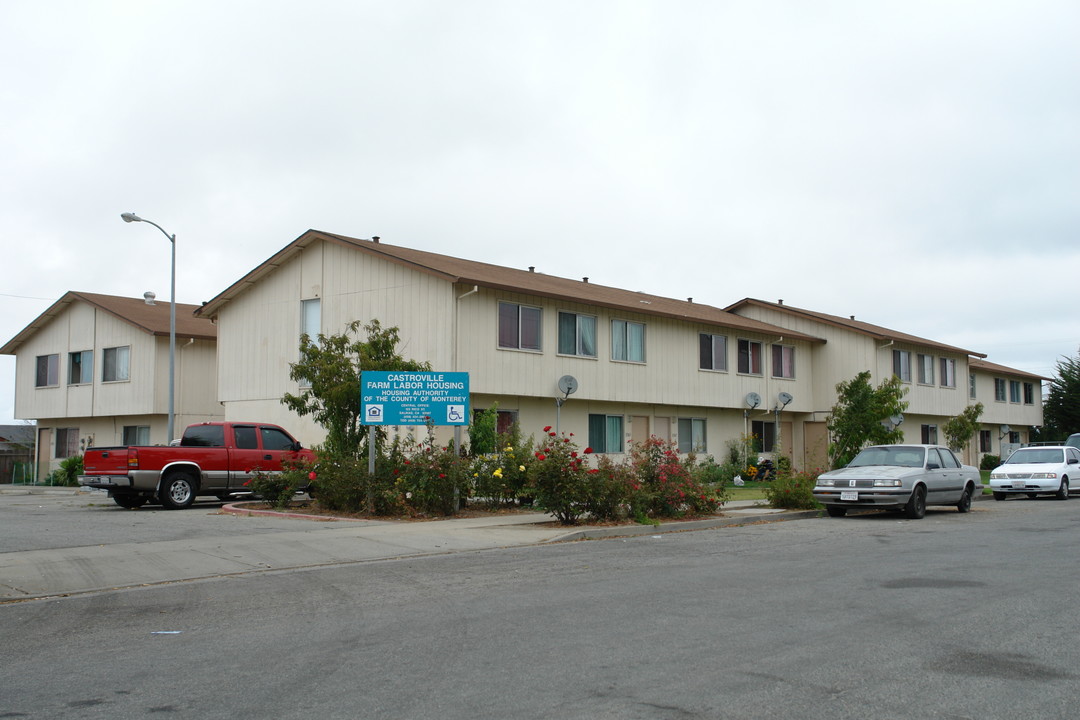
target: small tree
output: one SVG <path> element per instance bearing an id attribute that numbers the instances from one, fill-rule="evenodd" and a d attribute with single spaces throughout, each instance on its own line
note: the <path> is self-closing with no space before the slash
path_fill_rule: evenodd
<path id="1" fill-rule="evenodd" d="M 985 409 L 981 402 L 967 407 L 962 413 L 946 422 L 944 426 L 943 431 L 948 447 L 958 453 L 968 443 L 978 430 L 980 426 L 979 419 Z"/>
<path id="2" fill-rule="evenodd" d="M 837 388 L 838 398 L 827 419 L 827 426 L 832 440 L 829 446 L 829 459 L 832 467 L 843 467 L 866 445 L 901 442 L 904 433 L 896 427 L 884 425 L 883 421 L 906 410 L 909 404 L 902 399 L 907 390 L 895 375 L 882 382 L 875 390 L 870 384 L 870 371 L 863 371 L 849 381 L 838 383 Z"/>
<path id="3" fill-rule="evenodd" d="M 363 454 L 368 428 L 360 423 L 361 370 L 390 371 L 417 371 L 430 370 L 430 363 L 408 360 L 398 354 L 399 332 L 397 327 L 383 328 L 376 318 L 363 326 L 358 320 L 350 323 L 343 334 L 326 336 L 321 334 L 315 342 L 306 334 L 301 337 L 299 361 L 290 365 L 290 377 L 305 387 L 299 395 L 285 394 L 281 402 L 300 416 L 310 416 L 327 431 L 325 449 L 331 455 L 355 458 Z M 362 326 L 367 333 L 367 339 L 362 341 L 355 337 Z"/>
<path id="4" fill-rule="evenodd" d="M 1057 362 L 1054 377 L 1048 382 L 1048 391 L 1044 406 L 1044 415 L 1047 437 L 1063 438 L 1071 433 L 1080 432 L 1080 357 L 1062 358 Z"/>

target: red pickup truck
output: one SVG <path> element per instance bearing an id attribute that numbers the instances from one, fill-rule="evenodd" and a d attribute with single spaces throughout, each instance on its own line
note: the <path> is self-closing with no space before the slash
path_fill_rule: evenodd
<path id="1" fill-rule="evenodd" d="M 188 425 L 178 446 L 89 447 L 84 454 L 84 474 L 77 478 L 81 486 L 106 489 L 117 504 L 125 508 L 137 508 L 156 499 L 168 510 L 189 507 L 198 495 L 209 495 L 224 499 L 236 494 L 249 492 L 245 484 L 255 472 L 281 471 L 283 462 L 314 462 L 315 456 L 279 426 L 262 423 L 234 422 L 208 422 Z"/>

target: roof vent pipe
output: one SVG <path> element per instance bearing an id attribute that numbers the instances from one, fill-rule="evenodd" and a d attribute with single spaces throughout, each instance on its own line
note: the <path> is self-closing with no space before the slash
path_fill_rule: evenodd
<path id="1" fill-rule="evenodd" d="M 529 266 L 528 270 L 531 273 L 535 272 L 535 266 Z"/>
<path id="2" fill-rule="evenodd" d="M 688 297 L 687 300 L 688 303 L 693 303 L 693 299 L 692 297 Z"/>
<path id="3" fill-rule="evenodd" d="M 784 303 L 783 299 L 778 299 L 778 303 L 779 305 L 783 305 Z"/>
<path id="4" fill-rule="evenodd" d="M 589 278 L 587 276 L 582 278 L 583 283 L 587 283 L 589 282 Z"/>
<path id="5" fill-rule="evenodd" d="M 372 236 L 372 242 L 378 244 L 380 241 L 380 236 Z"/>
<path id="6" fill-rule="evenodd" d="M 146 305 L 155 305 L 156 294 L 152 291 L 148 291 L 144 293 L 144 301 Z"/>
<path id="7" fill-rule="evenodd" d="M 850 315 L 850 320 L 855 320 L 855 315 Z"/>

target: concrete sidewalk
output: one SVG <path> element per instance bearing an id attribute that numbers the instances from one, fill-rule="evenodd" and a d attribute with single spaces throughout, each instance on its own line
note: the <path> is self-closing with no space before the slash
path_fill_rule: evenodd
<path id="1" fill-rule="evenodd" d="M 569 527 L 553 524 L 551 516 L 535 513 L 416 522 L 362 520 L 329 522 L 298 519 L 282 532 L 236 537 L 211 537 L 169 541 L 113 544 L 5 553 L 0 553 L 0 603 L 249 573 L 511 547 L 590 538 L 642 535 L 817 516 L 819 512 L 793 512 L 754 507 L 754 501 L 726 504 L 723 516 L 695 521 L 665 523 L 659 526 Z"/>

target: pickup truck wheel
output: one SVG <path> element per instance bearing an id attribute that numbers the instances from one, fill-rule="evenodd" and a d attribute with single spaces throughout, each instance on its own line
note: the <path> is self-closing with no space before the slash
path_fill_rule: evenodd
<path id="1" fill-rule="evenodd" d="M 847 512 L 847 508 L 845 507 L 833 505 L 826 505 L 826 510 L 827 514 L 831 517 L 844 517 Z"/>
<path id="2" fill-rule="evenodd" d="M 127 509 L 138 509 L 147 503 L 149 499 L 145 496 L 141 495 L 125 494 L 118 494 L 113 496 L 115 503 L 121 507 Z"/>
<path id="3" fill-rule="evenodd" d="M 1069 487 L 1068 478 L 1063 478 L 1060 485 L 1059 489 L 1055 495 L 1056 498 L 1060 500 L 1067 500 L 1069 497 Z"/>
<path id="4" fill-rule="evenodd" d="M 924 517 L 926 509 L 926 489 L 921 485 L 915 488 L 909 501 L 904 510 L 905 516 L 909 519 L 920 519 Z"/>
<path id="5" fill-rule="evenodd" d="M 965 513 L 970 512 L 972 500 L 972 488 L 970 485 L 966 487 L 957 505 L 957 509 L 959 513 Z"/>
<path id="6" fill-rule="evenodd" d="M 159 498 L 165 509 L 180 509 L 188 507 L 193 504 L 196 492 L 195 487 L 195 481 L 192 475 L 186 472 L 175 472 L 169 475 L 162 483 L 159 494 Z"/>

